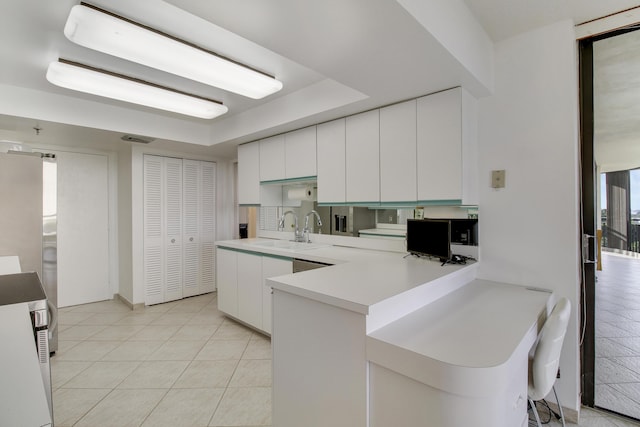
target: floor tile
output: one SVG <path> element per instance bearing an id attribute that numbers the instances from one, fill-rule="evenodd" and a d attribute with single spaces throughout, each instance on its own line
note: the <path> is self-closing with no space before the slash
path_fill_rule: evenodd
<path id="1" fill-rule="evenodd" d="M 163 344 L 153 353 L 148 358 L 148 360 L 192 360 L 197 355 L 204 345 L 205 341 L 173 341 L 173 338 Z"/>
<path id="2" fill-rule="evenodd" d="M 219 327 L 210 339 L 232 340 L 237 339 L 246 339 L 247 341 L 252 337 L 253 332 L 245 327 L 234 322 L 229 321 L 225 320 Z"/>
<path id="3" fill-rule="evenodd" d="M 54 391 L 53 395 L 54 411 L 54 423 L 56 427 L 63 427 L 72 426 L 101 400 L 112 391 L 110 389 L 60 389 Z"/>
<path id="4" fill-rule="evenodd" d="M 174 388 L 214 388 L 227 387 L 238 363 L 238 360 L 231 360 L 209 361 L 192 361 L 174 385 Z"/>
<path id="5" fill-rule="evenodd" d="M 136 427 L 140 426 L 162 398 L 166 395 L 167 390 L 163 389 L 137 389 L 133 390 L 121 389 L 115 389 L 86 414 L 74 427 Z"/>
<path id="6" fill-rule="evenodd" d="M 271 425 L 271 388 L 263 387 L 256 387 L 254 388 L 228 388 L 225 393 L 209 425 L 212 426 L 262 426 Z"/>
<path id="7" fill-rule="evenodd" d="M 161 316 L 161 313 L 154 313 L 144 312 L 140 313 L 133 311 L 126 315 L 113 324 L 116 325 L 148 325 L 153 323 L 157 318 Z"/>
<path id="8" fill-rule="evenodd" d="M 271 387 L 272 383 L 272 365 L 271 360 L 241 360 L 238 365 L 233 375 L 229 384 L 229 387 Z"/>
<path id="9" fill-rule="evenodd" d="M 190 427 L 207 426 L 224 392 L 223 388 L 216 389 L 173 389 L 168 392 L 141 426 L 145 427 Z"/>
<path id="10" fill-rule="evenodd" d="M 104 340 L 115 341 L 119 340 L 123 341 L 126 340 L 144 328 L 144 325 L 110 325 L 110 326 L 102 330 L 91 336 L 90 340 Z"/>
<path id="11" fill-rule="evenodd" d="M 129 340 L 142 341 L 167 340 L 180 329 L 180 325 L 158 325 L 154 323 L 151 325 L 147 325 L 142 329 L 130 337 Z"/>
<path id="12" fill-rule="evenodd" d="M 78 323 L 84 325 L 111 325 L 128 315 L 128 312 L 119 311 L 117 312 L 104 312 L 92 314 L 93 315 Z"/>
<path id="13" fill-rule="evenodd" d="M 237 360 L 241 358 L 248 344 L 247 340 L 208 340 L 196 357 L 195 360 L 226 360 L 233 359 Z"/>
<path id="14" fill-rule="evenodd" d="M 103 356 L 101 360 L 108 361 L 142 361 L 147 360 L 149 356 L 159 348 L 166 341 L 127 341 L 119 343 L 119 345 L 107 354 Z"/>
<path id="15" fill-rule="evenodd" d="M 60 351 L 54 356 L 62 360 L 89 361 L 96 361 L 102 358 L 121 344 L 120 342 L 114 341 L 83 341 L 66 351 Z"/>
<path id="16" fill-rule="evenodd" d="M 251 339 L 248 344 L 247 347 L 242 356 L 243 359 L 272 359 L 272 351 L 270 339 L 262 338 L 260 339 Z"/>
<path id="17" fill-rule="evenodd" d="M 93 364 L 93 362 L 85 361 L 66 361 L 58 359 L 54 356 L 51 360 L 51 374 L 52 388 L 55 389 L 60 387 Z"/>
<path id="18" fill-rule="evenodd" d="M 213 334 L 217 328 L 213 328 L 211 325 L 203 324 L 185 324 L 170 338 L 173 340 L 201 340 L 205 341 L 209 339 Z"/>
<path id="19" fill-rule="evenodd" d="M 118 388 L 138 389 L 159 388 L 171 388 L 177 379 L 184 371 L 189 364 L 189 361 L 146 361 L 139 364 L 134 371 L 119 384 Z"/>
<path id="20" fill-rule="evenodd" d="M 63 330 L 59 333 L 59 340 L 84 340 L 88 339 L 92 336 L 104 329 L 105 329 L 106 325 L 83 325 L 77 324 Z"/>
<path id="21" fill-rule="evenodd" d="M 137 368 L 140 362 L 108 362 L 98 361 L 74 377 L 62 386 L 66 388 L 114 388 L 119 384 Z"/>

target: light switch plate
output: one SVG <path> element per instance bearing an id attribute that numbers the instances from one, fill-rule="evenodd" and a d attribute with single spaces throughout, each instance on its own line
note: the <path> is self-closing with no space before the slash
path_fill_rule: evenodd
<path id="1" fill-rule="evenodd" d="M 505 170 L 493 170 L 492 173 L 492 188 L 504 188 L 505 186 L 505 180 L 506 176 Z"/>

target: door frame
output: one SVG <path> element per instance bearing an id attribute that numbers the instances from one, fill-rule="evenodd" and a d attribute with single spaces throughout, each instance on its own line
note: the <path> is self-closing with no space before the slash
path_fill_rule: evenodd
<path id="1" fill-rule="evenodd" d="M 596 211 L 597 207 L 597 177 L 594 152 L 594 115 L 593 46 L 594 42 L 638 30 L 634 26 L 611 31 L 592 37 L 578 40 L 579 70 L 580 143 L 581 179 L 581 221 L 582 235 L 595 236 L 598 227 Z M 581 376 L 581 396 L 582 404 L 589 407 L 595 407 L 595 294 L 596 264 L 584 260 L 596 260 L 597 246 L 594 239 L 589 239 L 588 246 L 583 239 L 582 251 L 583 261 L 581 296 L 582 305 L 581 316 L 582 334 L 580 344 Z"/>

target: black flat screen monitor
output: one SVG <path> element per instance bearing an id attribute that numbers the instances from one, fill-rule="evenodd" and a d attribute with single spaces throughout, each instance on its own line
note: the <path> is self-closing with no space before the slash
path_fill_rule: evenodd
<path id="1" fill-rule="evenodd" d="M 427 219 L 418 220 L 410 219 L 407 222 L 407 251 L 412 254 L 420 256 L 426 256 L 437 257 L 443 262 L 451 259 L 451 223 L 449 220 Z"/>

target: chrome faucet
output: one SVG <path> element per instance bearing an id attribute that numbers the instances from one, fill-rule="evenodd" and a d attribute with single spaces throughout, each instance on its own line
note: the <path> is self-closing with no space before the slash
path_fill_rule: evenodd
<path id="1" fill-rule="evenodd" d="M 291 214 L 294 218 L 294 224 L 295 228 L 294 233 L 294 241 L 299 242 L 305 241 L 304 240 L 303 235 L 304 234 L 300 232 L 298 222 L 298 218 L 294 211 L 290 210 L 285 212 L 281 216 L 278 228 L 283 230 L 284 232 L 285 218 L 287 214 Z"/>
<path id="2" fill-rule="evenodd" d="M 315 210 L 311 210 L 310 212 L 305 215 L 305 221 L 304 228 L 302 233 L 303 237 L 303 241 L 305 232 L 307 236 L 307 243 L 311 243 L 310 238 L 309 217 L 314 214 L 317 220 L 317 225 L 318 227 L 322 227 L 322 223 L 321 219 L 319 215 Z"/>

